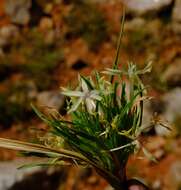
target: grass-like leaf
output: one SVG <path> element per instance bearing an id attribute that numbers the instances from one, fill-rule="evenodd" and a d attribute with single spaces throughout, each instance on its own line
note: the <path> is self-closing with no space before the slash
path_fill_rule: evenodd
<path id="1" fill-rule="evenodd" d="M 53 135 L 53 137 L 63 139 L 63 143 L 58 143 L 55 149 L 51 144 L 47 146 L 0 138 L 0 147 L 9 148 L 34 153 L 34 155 L 42 154 L 48 157 L 56 158 L 54 163 L 43 163 L 37 164 L 41 166 L 55 164 L 59 164 L 63 161 L 66 163 L 85 165 L 90 165 L 116 189 L 123 190 L 126 179 L 126 166 L 129 156 L 137 150 L 139 143 L 139 137 L 144 128 L 142 125 L 143 105 L 144 100 L 148 99 L 145 88 L 139 77 L 141 75 L 151 70 L 151 65 L 150 61 L 144 69 L 137 69 L 136 65 L 132 63 L 129 63 L 127 69 L 119 69 L 119 56 L 124 24 L 124 15 L 122 18 L 121 30 L 118 43 L 116 55 L 112 68 L 102 72 L 95 72 L 93 76 L 86 77 L 82 76 L 78 76 L 78 83 L 77 87 L 70 89 L 62 88 L 62 94 L 68 97 L 67 100 L 67 108 L 68 120 L 66 119 L 57 112 L 51 111 L 47 114 L 32 105 L 32 107 L 36 114 L 50 127 L 50 131 Z M 154 160 L 150 153 L 141 147 L 145 155 Z M 159 123 L 160 119 L 156 122 Z"/>
<path id="2" fill-rule="evenodd" d="M 0 147 L 5 148 L 17 150 L 31 152 L 37 153 L 41 153 L 47 155 L 49 157 L 62 157 L 74 159 L 78 159 L 84 161 L 88 160 L 87 159 L 79 153 L 68 150 L 62 149 L 55 149 L 47 147 L 42 145 L 30 143 L 25 142 L 21 141 L 13 140 L 2 138 L 0 138 Z"/>

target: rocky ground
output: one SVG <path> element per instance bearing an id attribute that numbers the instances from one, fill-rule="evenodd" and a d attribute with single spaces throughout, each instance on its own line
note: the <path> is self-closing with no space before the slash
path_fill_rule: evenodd
<path id="1" fill-rule="evenodd" d="M 74 83 L 78 73 L 86 75 L 91 73 L 95 69 L 101 70 L 111 66 L 114 59 L 117 38 L 119 31 L 122 12 L 122 1 L 126 6 L 126 16 L 125 29 L 121 52 L 121 63 L 123 67 L 127 61 L 137 62 L 138 67 L 142 67 L 147 60 L 153 60 L 153 72 L 143 78 L 144 83 L 149 86 L 149 94 L 154 97 L 151 102 L 146 102 L 145 107 L 144 124 L 148 123 L 155 111 L 171 129 L 171 133 L 158 125 L 143 136 L 143 142 L 148 149 L 158 160 L 157 165 L 142 157 L 142 152 L 139 156 L 130 158 L 128 166 L 128 176 L 136 177 L 146 182 L 155 190 L 180 190 L 181 186 L 181 124 L 181 39 L 181 0 L 151 0 L 148 4 L 146 0 L 113 0 L 109 1 L 103 0 L 90 0 L 90 4 L 81 3 L 81 0 L 58 1 L 38 0 L 0 0 L 0 131 L 0 136 L 24 140 L 34 140 L 37 135 L 34 129 L 46 130 L 47 126 L 40 122 L 30 108 L 30 102 L 40 106 L 44 105 L 56 108 L 64 115 L 64 98 L 60 93 L 59 87 Z M 89 169 L 66 168 L 59 171 L 52 169 L 52 171 L 38 169 L 38 171 L 30 170 L 30 173 L 15 170 L 16 166 L 23 161 L 16 160 L 18 155 L 14 151 L 0 150 L 0 157 L 0 190 L 15 189 L 50 189 L 54 183 L 53 189 L 75 190 L 110 189 L 106 182 Z M 37 183 L 36 178 L 41 180 Z M 12 159 L 16 161 L 6 161 Z M 57 179 L 55 183 L 53 178 Z"/>

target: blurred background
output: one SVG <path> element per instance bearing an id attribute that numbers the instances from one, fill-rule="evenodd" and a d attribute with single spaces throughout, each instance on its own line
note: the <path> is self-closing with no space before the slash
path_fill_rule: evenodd
<path id="1" fill-rule="evenodd" d="M 146 102 L 144 110 L 145 111 L 143 123 L 148 123 L 154 113 L 157 113 L 168 122 L 171 132 L 159 126 L 156 127 L 143 136 L 143 142 L 146 147 L 159 160 L 156 164 L 145 158 L 131 157 L 127 168 L 129 177 L 136 177 L 147 183 L 154 190 L 181 190 L 181 62 L 181 0 L 176 0 L 49 0 L 0 0 L 0 137 L 25 140 L 32 142 L 36 141 L 37 135 L 40 139 L 48 128 L 33 112 L 29 103 L 33 102 L 36 106 L 47 106 L 57 109 L 61 114 L 65 114 L 65 99 L 60 93 L 60 86 L 75 85 L 78 73 L 89 75 L 94 69 L 101 70 L 111 66 L 113 62 L 120 28 L 123 3 L 126 7 L 126 20 L 120 58 L 122 67 L 130 61 L 136 63 L 138 68 L 142 68 L 149 60 L 153 60 L 153 68 L 151 74 L 145 75 L 142 79 L 148 87 L 148 94 L 154 97 L 151 102 Z M 72 167 L 50 168 L 34 168 L 23 170 L 15 169 L 25 163 L 29 163 L 35 158 L 27 159 L 19 156 L 17 152 L 0 149 L 0 190 L 40 190 L 94 190 L 111 190 L 107 183 L 90 169 Z"/>

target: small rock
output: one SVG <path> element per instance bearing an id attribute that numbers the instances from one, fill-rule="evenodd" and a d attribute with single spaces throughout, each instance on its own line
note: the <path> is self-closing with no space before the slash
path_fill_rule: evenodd
<path id="1" fill-rule="evenodd" d="M 139 28 L 144 26 L 146 22 L 143 18 L 137 17 L 129 21 L 125 22 L 125 27 L 124 25 L 125 31 L 129 30 L 127 31 L 134 31 L 135 29 L 139 29 Z"/>
<path id="2" fill-rule="evenodd" d="M 178 22 L 173 22 L 172 24 L 172 28 L 175 33 L 180 35 L 181 33 L 181 24 Z"/>
<path id="3" fill-rule="evenodd" d="M 48 45 L 53 45 L 55 41 L 55 31 L 54 30 L 50 30 L 46 32 L 45 35 L 45 43 Z"/>
<path id="4" fill-rule="evenodd" d="M 102 4 L 106 3 L 113 4 L 118 2 L 119 1 L 121 2 L 121 0 L 95 0 L 91 0 L 91 2 L 96 3 L 101 3 L 99 4 L 104 3 Z"/>
<path id="5" fill-rule="evenodd" d="M 26 83 L 26 87 L 27 97 L 31 99 L 34 99 L 37 95 L 37 89 L 35 83 L 32 81 L 27 81 Z"/>
<path id="6" fill-rule="evenodd" d="M 181 59 L 178 59 L 170 65 L 163 74 L 162 76 L 162 80 L 163 80 L 169 85 L 167 86 L 173 87 L 177 87 L 177 86 L 181 87 Z"/>
<path id="7" fill-rule="evenodd" d="M 154 112 L 157 112 L 160 116 L 161 120 L 170 128 L 172 127 L 172 125 L 175 121 L 175 119 L 181 117 L 181 88 L 175 88 L 162 96 L 159 101 L 154 102 L 150 101 L 149 102 L 145 102 L 144 106 L 143 117 L 143 126 L 149 126 Z M 156 125 L 155 128 L 157 134 L 163 136 L 171 134 L 170 131 L 162 126 L 158 125 Z"/>
<path id="8" fill-rule="evenodd" d="M 131 185 L 133 186 L 129 187 L 129 190 L 145 190 L 145 189 L 137 185 Z"/>
<path id="9" fill-rule="evenodd" d="M 43 31 L 48 30 L 53 28 L 53 22 L 51 18 L 47 17 L 43 17 L 40 21 L 40 29 Z"/>
<path id="10" fill-rule="evenodd" d="M 10 44 L 12 40 L 12 38 L 13 40 L 15 36 L 16 37 L 19 33 L 18 27 L 15 26 L 11 24 L 4 26 L 0 28 L 0 56 L 2 57 L 4 56 L 3 47 Z"/>
<path id="11" fill-rule="evenodd" d="M 38 170 L 38 168 L 33 168 L 25 170 L 17 170 L 17 168 L 23 165 L 31 162 L 29 159 L 29 161 L 21 159 L 18 159 L 18 160 L 2 162 L 0 164 L 0 171 L 2 171 L 4 172 L 0 172 L 0 190 L 6 190 L 8 189 L 15 183 L 22 180 L 25 175 L 32 173 Z"/>
<path id="12" fill-rule="evenodd" d="M 35 99 L 37 95 L 37 90 L 36 86 L 34 82 L 30 80 L 26 81 L 19 81 L 14 84 L 14 89 L 16 89 L 10 98 L 11 102 L 18 102 L 23 104 L 29 100 L 29 101 Z"/>
<path id="13" fill-rule="evenodd" d="M 152 188 L 155 190 L 161 190 L 162 185 L 160 180 L 158 179 L 154 181 L 152 185 Z"/>
<path id="14" fill-rule="evenodd" d="M 98 184 L 99 180 L 96 176 L 93 176 L 89 177 L 87 181 L 89 184 L 94 185 Z"/>
<path id="15" fill-rule="evenodd" d="M 114 190 L 111 186 L 107 186 L 104 190 Z"/>
<path id="16" fill-rule="evenodd" d="M 11 21 L 14 23 L 22 25 L 28 24 L 28 23 L 30 20 L 30 14 L 29 10 L 31 7 L 31 0 L 15 0 L 17 1 L 11 0 L 6 0 L 5 7 L 5 11 L 8 16 L 10 16 Z"/>
<path id="17" fill-rule="evenodd" d="M 4 26 L 0 28 L 0 47 L 2 47 L 9 44 L 11 40 L 11 39 L 17 36 L 19 32 L 18 27 L 15 26 L 11 24 Z"/>
<path id="18" fill-rule="evenodd" d="M 55 41 L 56 32 L 55 31 L 53 28 L 53 20 L 51 18 L 47 17 L 44 17 L 40 20 L 39 27 L 44 36 L 44 40 L 46 44 L 50 45 L 54 43 Z"/>
<path id="19" fill-rule="evenodd" d="M 173 163 L 170 168 L 170 176 L 172 180 L 173 186 L 177 187 L 177 189 L 180 184 L 181 180 L 181 161 L 177 161 Z"/>
<path id="20" fill-rule="evenodd" d="M 146 13 L 151 11 L 152 12 L 157 12 L 159 11 L 165 7 L 169 6 L 170 4 L 171 6 L 172 0 L 148 0 L 150 1 L 146 0 L 122 0 L 123 2 L 127 7 L 131 14 L 132 13 L 138 15 L 142 15 Z"/>
<path id="21" fill-rule="evenodd" d="M 172 22 L 173 22 L 172 24 L 172 28 L 175 33 L 181 34 L 181 10 L 180 12 L 181 8 L 181 1 L 179 0 L 175 0 L 175 2 L 172 14 Z"/>
<path id="22" fill-rule="evenodd" d="M 176 88 L 169 92 L 164 95 L 162 99 L 165 103 L 166 106 L 165 109 L 164 113 L 162 113 L 162 118 L 170 124 L 172 124 L 177 117 L 181 117 L 181 88 Z M 171 132 L 167 129 L 163 127 L 159 126 L 155 127 L 157 134 L 162 135 L 169 135 L 170 133 Z M 169 127 L 172 127 L 172 125 L 169 125 Z"/>
<path id="23" fill-rule="evenodd" d="M 181 22 L 181 10 L 180 12 L 181 8 L 181 1 L 179 0 L 175 0 L 175 2 L 173 10 L 172 17 L 173 21 L 177 22 Z"/>
<path id="24" fill-rule="evenodd" d="M 163 101 L 165 101 L 166 105 L 166 109 L 163 115 L 169 122 L 173 122 L 173 121 L 177 116 L 181 116 L 181 88 L 176 88 L 171 91 L 167 93 L 163 96 Z"/>
<path id="25" fill-rule="evenodd" d="M 25 175 L 22 176 L 24 177 L 20 180 L 15 182 L 8 190 L 15 190 L 36 189 L 40 190 L 39 189 L 47 190 L 58 189 L 59 186 L 62 190 L 62 184 L 63 184 L 65 180 L 67 175 L 65 170 L 58 167 L 54 168 L 56 167 L 52 168 L 44 169 L 40 167 L 35 167 L 33 168 L 34 170 L 36 169 L 38 171 L 34 171 Z M 25 172 L 28 169 L 24 169 Z M 8 189 L 4 189 L 2 190 L 6 190 Z M 30 168 L 31 169 L 32 171 L 32 168 Z M 60 184 L 61 181 L 61 186 Z M 52 171 L 49 171 L 50 170 Z"/>
<path id="26" fill-rule="evenodd" d="M 61 108 L 64 104 L 64 96 L 59 93 L 61 92 L 57 91 L 46 91 L 39 93 L 37 96 L 37 104 L 40 106 L 45 106 L 49 107 L 54 108 L 57 110 L 61 109 Z"/>

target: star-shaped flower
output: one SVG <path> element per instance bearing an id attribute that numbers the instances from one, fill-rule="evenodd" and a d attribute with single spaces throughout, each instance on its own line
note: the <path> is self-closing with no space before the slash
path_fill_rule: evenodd
<path id="1" fill-rule="evenodd" d="M 85 78 L 81 77 L 80 78 L 80 84 L 81 90 L 69 90 L 65 88 L 62 88 L 63 92 L 62 93 L 63 95 L 68 96 L 72 98 L 77 98 L 76 101 L 73 101 L 73 104 L 71 108 L 68 112 L 68 113 L 73 112 L 78 108 L 81 103 L 85 103 L 87 109 L 89 113 L 92 113 L 96 108 L 96 101 L 100 101 L 102 99 L 98 90 L 90 89 L 90 88 Z"/>

